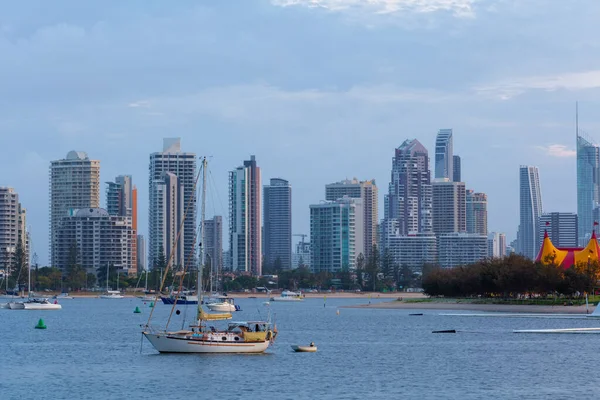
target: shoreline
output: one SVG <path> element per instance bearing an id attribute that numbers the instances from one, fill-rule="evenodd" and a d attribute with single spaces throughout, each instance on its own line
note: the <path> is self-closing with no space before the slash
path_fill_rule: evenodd
<path id="1" fill-rule="evenodd" d="M 414 310 L 464 311 L 497 312 L 514 313 L 530 313 L 553 314 L 586 314 L 586 305 L 570 306 L 531 305 L 501 304 L 476 304 L 449 302 L 439 302 L 407 303 L 399 301 L 385 302 L 373 304 L 369 304 L 346 306 L 342 308 L 358 308 L 381 309 Z M 587 310 L 591 314 L 596 307 L 590 305 Z"/>

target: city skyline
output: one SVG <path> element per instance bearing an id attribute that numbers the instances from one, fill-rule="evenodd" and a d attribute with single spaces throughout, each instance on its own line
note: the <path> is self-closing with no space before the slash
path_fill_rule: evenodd
<path id="1" fill-rule="evenodd" d="M 518 164 L 539 166 L 547 210 L 573 213 L 576 209 L 575 156 L 573 104 L 580 99 L 581 129 L 599 138 L 600 120 L 591 112 L 598 106 L 599 76 L 595 48 L 596 24 L 583 24 L 600 10 L 600 4 L 585 2 L 567 14 L 560 2 L 550 2 L 541 10 L 534 4 L 496 1 L 462 2 L 466 8 L 450 5 L 399 7 L 382 14 L 380 5 L 343 8 L 305 7 L 306 1 L 282 8 L 280 1 L 244 2 L 236 7 L 217 1 L 200 8 L 191 2 L 165 3 L 144 9 L 138 4 L 105 3 L 83 10 L 59 0 L 51 12 L 32 15 L 23 4 L 13 3 L 4 8 L 2 34 L 6 58 L 16 62 L 2 65 L 4 101 L 0 110 L 1 132 L 0 168 L 13 174 L 2 177 L 2 185 L 15 188 L 28 211 L 34 246 L 42 265 L 48 262 L 47 165 L 72 149 L 83 150 L 102 162 L 102 182 L 122 174 L 132 175 L 139 184 L 139 210 L 147 210 L 148 188 L 142 183 L 147 173 L 146 159 L 164 136 L 178 135 L 190 151 L 211 157 L 215 182 L 222 201 L 227 195 L 227 172 L 249 154 L 257 154 L 266 177 L 283 176 L 294 185 L 294 233 L 309 233 L 309 204 L 322 200 L 322 185 L 347 177 L 373 178 L 383 186 L 389 181 L 389 152 L 408 137 L 416 138 L 432 152 L 437 130 L 446 127 L 454 128 L 454 152 L 462 157 L 462 174 L 469 187 L 488 195 L 490 230 L 505 232 L 512 241 L 518 225 Z M 232 26 L 244 24 L 251 39 L 229 33 Z M 147 218 L 141 214 L 139 232 L 147 233 Z M 507 30 L 522 38 L 517 46 L 506 34 Z M 227 215 L 226 206 L 217 205 L 214 214 Z M 264 27 L 282 34 L 269 35 Z M 274 54 L 279 62 L 267 62 Z M 561 25 L 551 23 L 560 16 Z M 541 29 L 528 29 L 532 23 Z"/>

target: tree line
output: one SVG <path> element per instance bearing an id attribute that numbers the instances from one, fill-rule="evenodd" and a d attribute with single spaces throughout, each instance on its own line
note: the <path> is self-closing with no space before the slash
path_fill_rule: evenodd
<path id="1" fill-rule="evenodd" d="M 512 254 L 503 258 L 485 259 L 470 265 L 446 269 L 434 268 L 424 273 L 422 284 L 425 293 L 431 296 L 460 297 L 495 297 L 508 299 L 534 295 L 542 297 L 560 295 L 570 297 L 583 296 L 584 293 L 593 293 L 599 277 L 600 268 L 597 262 L 580 263 L 567 269 L 558 266 L 552 263 L 546 264 L 535 262 L 523 256 Z"/>

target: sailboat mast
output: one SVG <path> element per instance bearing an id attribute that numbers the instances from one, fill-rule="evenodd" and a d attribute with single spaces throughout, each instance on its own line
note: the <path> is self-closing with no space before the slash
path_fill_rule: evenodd
<path id="1" fill-rule="evenodd" d="M 106 279 L 107 293 L 109 289 L 109 265 L 107 262 L 107 275 Z"/>
<path id="2" fill-rule="evenodd" d="M 204 242 L 204 224 L 205 220 L 206 198 L 206 178 L 207 160 L 205 156 L 202 161 L 202 177 L 203 181 L 202 186 L 201 209 L 200 241 L 199 252 L 199 267 L 197 279 L 198 301 L 198 305 L 199 317 L 201 310 L 203 297 L 202 294 L 202 279 L 204 260 L 204 250 L 203 246 Z"/>

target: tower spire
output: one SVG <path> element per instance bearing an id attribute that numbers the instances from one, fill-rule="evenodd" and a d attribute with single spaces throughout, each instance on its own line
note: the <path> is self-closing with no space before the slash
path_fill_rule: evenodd
<path id="1" fill-rule="evenodd" d="M 578 101 L 576 101 L 576 138 L 580 137 L 579 136 L 578 123 Z"/>

